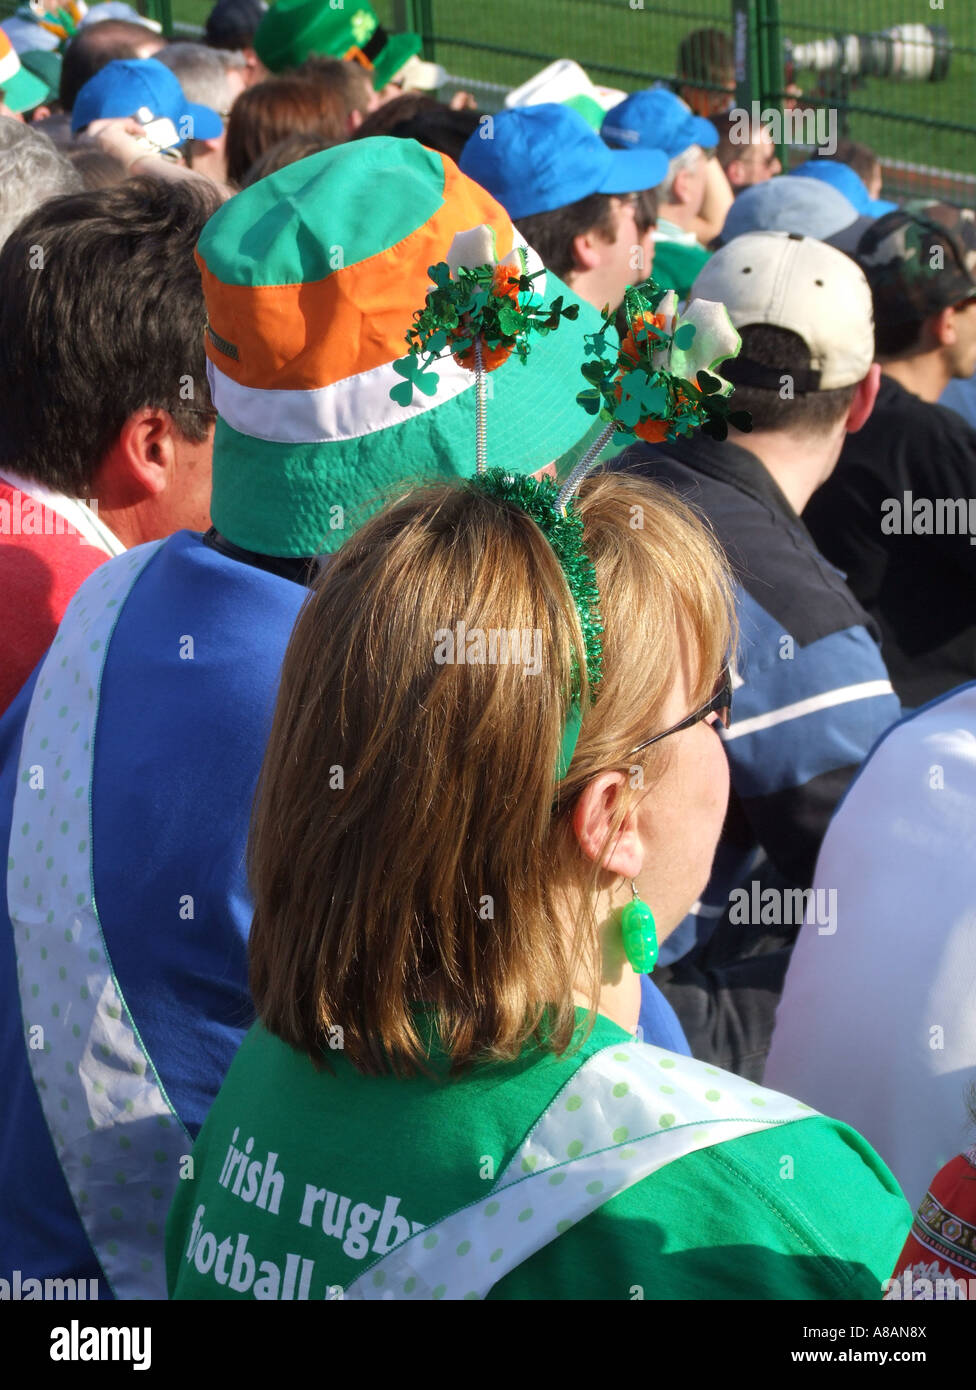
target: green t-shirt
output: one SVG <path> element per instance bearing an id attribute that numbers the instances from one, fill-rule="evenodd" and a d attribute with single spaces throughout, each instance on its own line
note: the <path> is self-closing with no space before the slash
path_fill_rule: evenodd
<path id="1" fill-rule="evenodd" d="M 393 1245 L 462 1206 L 482 1200 L 561 1087 L 595 1051 L 630 1039 L 617 1025 L 600 1015 L 582 1048 L 562 1058 L 529 1048 L 516 1063 L 483 1067 L 449 1081 L 442 1061 L 434 1060 L 434 1075 L 405 1079 L 362 1076 L 339 1051 L 330 1053 L 331 1075 L 257 1025 L 246 1037 L 194 1147 L 194 1175 L 181 1182 L 167 1226 L 167 1265 L 170 1296 L 182 1299 L 335 1297 Z M 487 1295 L 493 1299 L 769 1298 L 876 1299 L 902 1248 L 912 1216 L 895 1180 L 864 1139 L 840 1122 L 813 1116 L 686 1154 L 617 1195 L 502 1278 Z"/>
<path id="2" fill-rule="evenodd" d="M 675 290 L 682 301 L 687 299 L 693 283 L 699 272 L 711 257 L 711 253 L 699 244 L 690 244 L 662 239 L 655 241 L 652 274 L 655 282 L 663 288 Z"/>

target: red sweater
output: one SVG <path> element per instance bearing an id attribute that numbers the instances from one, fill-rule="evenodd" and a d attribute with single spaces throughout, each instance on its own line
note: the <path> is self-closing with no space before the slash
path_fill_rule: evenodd
<path id="1" fill-rule="evenodd" d="M 0 604 L 2 640 L 0 647 L 0 715 L 5 711 L 50 644 L 69 601 L 80 585 L 108 556 L 99 548 L 84 542 L 52 508 L 42 506 L 0 477 Z"/>

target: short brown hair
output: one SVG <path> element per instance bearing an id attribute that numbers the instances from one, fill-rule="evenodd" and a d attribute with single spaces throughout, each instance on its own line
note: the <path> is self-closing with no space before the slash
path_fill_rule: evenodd
<path id="1" fill-rule="evenodd" d="M 612 205 L 612 196 L 598 193 L 556 209 L 518 219 L 515 224 L 527 242 L 538 254 L 544 264 L 563 280 L 575 269 L 573 243 L 575 238 L 595 230 L 606 242 L 613 243 L 616 239 L 616 228 Z M 656 221 L 657 205 L 653 190 L 648 190 L 638 194 L 618 196 L 634 198 L 638 227 L 643 232 Z M 644 218 L 646 222 L 642 229 L 641 223 Z"/>
<path id="2" fill-rule="evenodd" d="M 244 90 L 235 101 L 228 122 L 225 147 L 228 181 L 233 185 L 240 186 L 252 165 L 271 147 L 286 136 L 296 132 L 314 134 L 333 142 L 342 141 L 346 136 L 344 100 L 338 93 L 312 78 L 289 74 L 270 78 Z"/>
<path id="3" fill-rule="evenodd" d="M 368 115 L 354 135 L 356 139 L 379 135 L 418 140 L 421 145 L 448 154 L 457 164 L 468 141 L 478 127 L 481 117 L 477 110 L 457 110 L 422 93 L 408 92 L 386 103 Z"/>
<path id="4" fill-rule="evenodd" d="M 752 416 L 752 430 L 780 431 L 805 437 L 829 432 L 849 410 L 857 388 L 856 384 L 835 389 L 804 392 L 795 389 L 784 396 L 777 388 L 736 384 L 732 400 L 736 411 L 746 411 Z M 811 370 L 811 356 L 804 340 L 796 333 L 776 326 L 763 324 L 739 327 L 742 346 L 738 357 L 771 369 L 785 377 L 792 377 Z M 730 378 L 734 378 L 734 366 L 729 368 Z"/>
<path id="5" fill-rule="evenodd" d="M 64 52 L 59 82 L 59 100 L 65 111 L 71 110 L 82 86 L 111 61 L 136 58 L 139 49 L 155 39 L 161 47 L 166 41 L 146 26 L 126 20 L 106 19 L 101 22 L 84 26 L 71 38 Z"/>
<path id="6" fill-rule="evenodd" d="M 452 1066 L 515 1058 L 530 1037 L 558 1052 L 569 1046 L 575 1028 L 574 983 L 585 978 L 595 1000 L 601 967 L 592 897 L 603 870 L 583 857 L 572 830 L 572 810 L 585 785 L 602 770 L 643 768 L 645 788 L 652 788 L 671 757 L 665 740 L 635 758 L 631 752 L 661 720 L 687 642 L 696 667 L 693 708 L 707 698 L 730 648 L 733 621 L 730 585 L 718 545 L 687 507 L 665 489 L 636 475 L 613 473 L 587 479 L 580 496 L 586 549 L 596 568 L 604 625 L 600 697 L 586 712 L 568 776 L 554 785 L 574 653 L 583 651 L 579 618 L 553 549 L 528 514 L 467 484 L 416 490 L 373 518 L 332 557 L 299 619 L 284 660 L 280 692 L 259 785 L 248 854 L 255 909 L 249 945 L 251 991 L 268 1030 L 317 1060 L 334 1024 L 343 1027 L 345 1055 L 363 1072 L 408 1074 L 425 1060 L 412 1005 L 431 1007 Z M 470 629 L 541 633 L 541 670 L 530 674 L 521 664 L 437 664 L 435 644 L 462 619 Z M 630 776 L 607 846 L 639 792 Z M 576 920 L 571 941 L 559 925 L 567 906 Z"/>
<path id="7" fill-rule="evenodd" d="M 214 419 L 203 350 L 206 314 L 194 248 L 206 222 L 222 203 L 217 188 L 205 180 L 166 180 L 142 176 L 111 186 L 50 199 L 24 219 L 0 250 L 0 464 L 68 496 L 85 496 L 95 469 L 133 411 L 148 405 L 167 410 L 183 437 L 198 443 L 205 439 Z M 29 269 L 38 250 L 43 253 L 43 269 Z"/>
<path id="8" fill-rule="evenodd" d="M 822 146 L 814 150 L 814 158 L 824 158 L 847 165 L 855 171 L 866 185 L 881 170 L 881 160 L 872 148 L 865 144 L 848 139 L 839 141 L 834 152 L 828 155 Z"/>
<path id="9" fill-rule="evenodd" d="M 253 163 L 241 182 L 241 189 L 248 187 L 262 179 L 300 160 L 332 147 L 337 143 L 313 133 L 308 133 L 299 131 L 287 136 L 270 147 Z"/>
<path id="10" fill-rule="evenodd" d="M 347 117 L 356 111 L 365 118 L 369 111 L 373 90 L 368 72 L 359 63 L 317 54 L 312 54 L 293 70 L 295 75 L 303 76 L 318 82 L 331 94 L 335 94 L 340 99 L 344 113 Z"/>
<path id="11" fill-rule="evenodd" d="M 679 43 L 676 60 L 676 72 L 679 79 L 686 83 L 726 90 L 734 80 L 735 60 L 733 43 L 727 32 L 713 28 L 703 28 L 689 33 Z"/>

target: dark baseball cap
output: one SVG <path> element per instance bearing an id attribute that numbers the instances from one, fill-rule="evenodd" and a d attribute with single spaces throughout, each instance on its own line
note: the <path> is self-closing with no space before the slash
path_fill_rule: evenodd
<path id="1" fill-rule="evenodd" d="M 976 297 L 976 219 L 971 211 L 935 202 L 893 212 L 875 220 L 859 239 L 854 254 L 872 288 L 876 323 L 880 326 L 918 323 L 949 306 Z"/>

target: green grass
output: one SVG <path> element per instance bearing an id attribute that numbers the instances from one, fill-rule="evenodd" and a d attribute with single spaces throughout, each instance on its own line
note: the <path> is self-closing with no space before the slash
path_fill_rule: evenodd
<path id="1" fill-rule="evenodd" d="M 571 57 L 582 63 L 594 80 L 629 90 L 673 74 L 678 41 L 692 29 L 709 26 L 731 29 L 731 0 L 644 0 L 643 9 L 632 9 L 630 0 L 432 0 L 433 54 L 452 74 L 514 87 L 555 57 Z M 941 23 L 947 27 L 954 46 L 948 80 L 938 83 L 868 79 L 852 92 L 849 134 L 872 145 L 882 156 L 976 174 L 976 114 L 971 97 L 976 85 L 976 0 L 948 0 L 943 10 L 933 10 L 925 0 L 780 0 L 781 36 L 801 41 L 849 32 L 864 33 L 903 23 Z M 172 0 L 175 21 L 202 25 L 213 0 Z M 390 26 L 393 18 L 393 0 L 373 0 L 381 21 Z M 810 72 L 797 75 L 801 88 L 812 93 L 817 81 Z M 963 130 L 942 129 L 931 121 L 963 126 Z M 0 11 L 12 7 L 16 0 L 0 0 Z M 890 114 L 863 114 L 868 107 Z"/>

